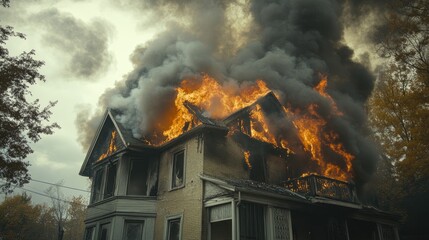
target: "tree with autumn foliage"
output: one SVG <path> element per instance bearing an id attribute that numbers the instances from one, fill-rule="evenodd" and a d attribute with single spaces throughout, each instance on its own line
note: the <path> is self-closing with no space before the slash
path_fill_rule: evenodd
<path id="1" fill-rule="evenodd" d="M 35 54 L 34 50 L 28 52 L 24 52 L 17 56 L 10 56 L 8 49 L 4 46 L 10 37 L 25 38 L 22 33 L 15 32 L 11 26 L 0 26 L 0 178 L 6 182 L 0 185 L 0 191 L 7 192 L 11 192 L 14 186 L 21 186 L 29 181 L 30 177 L 28 173 L 28 169 L 29 163 L 25 160 L 27 156 L 33 152 L 30 143 L 39 141 L 42 134 L 52 134 L 54 129 L 59 127 L 56 123 L 46 124 L 51 114 L 50 110 L 56 103 L 51 101 L 46 107 L 41 107 L 38 100 L 28 102 L 28 98 L 31 94 L 29 87 L 39 82 L 45 81 L 44 76 L 37 72 L 44 62 L 33 59 Z M 5 7 L 9 6 L 9 0 L 2 0 L 1 4 Z"/>
<path id="2" fill-rule="evenodd" d="M 402 231 L 405 236 L 429 237 L 429 221 L 420 221 L 426 218 L 429 213 L 426 205 L 429 200 L 429 110 L 429 4 L 423 0 L 415 0 L 411 1 L 397 0 L 391 5 L 387 18 L 388 26 L 384 29 L 379 46 L 381 56 L 385 57 L 388 63 L 380 75 L 370 102 L 370 120 L 375 132 L 375 136 L 385 153 L 383 167 L 379 167 L 378 176 L 381 180 L 378 188 L 382 198 L 392 199 L 389 203 L 385 202 L 381 205 L 389 210 L 400 209 L 404 214 L 405 223 Z"/>
<path id="3" fill-rule="evenodd" d="M 64 240 L 83 239 L 85 227 L 84 221 L 86 216 L 86 206 L 87 206 L 86 202 L 82 196 L 77 197 L 73 197 L 69 204 L 67 211 L 68 218 L 65 224 L 64 229 L 65 227 Z"/>

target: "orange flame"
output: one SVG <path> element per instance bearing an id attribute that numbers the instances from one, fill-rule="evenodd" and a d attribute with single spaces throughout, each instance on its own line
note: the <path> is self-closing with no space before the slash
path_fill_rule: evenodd
<path id="1" fill-rule="evenodd" d="M 206 111 L 204 112 L 210 115 L 208 117 L 215 119 L 220 119 L 225 117 L 232 113 L 252 104 L 259 98 L 265 95 L 269 90 L 265 83 L 260 80 L 256 81 L 256 84 L 242 86 L 239 90 L 232 88 L 229 86 L 222 86 L 214 79 L 207 75 L 203 75 L 201 82 L 198 82 L 194 80 L 183 80 L 180 87 L 176 89 L 177 93 L 175 101 L 175 106 L 177 110 L 171 125 L 168 129 L 163 132 L 165 139 L 163 143 L 175 138 L 188 129 L 184 129 L 187 124 L 193 122 L 194 115 L 185 107 L 185 102 L 188 102 Z M 194 124 L 198 125 L 201 123 L 196 123 Z"/>
<path id="2" fill-rule="evenodd" d="M 244 159 L 246 164 L 248 168 L 248 169 L 252 169 L 252 166 L 250 162 L 250 152 L 248 151 L 244 151 Z"/>
<path id="3" fill-rule="evenodd" d="M 346 181 L 352 176 L 352 161 L 355 157 L 347 152 L 342 144 L 338 141 L 339 135 L 332 131 L 326 132 L 325 127 L 327 122 L 317 113 L 318 106 L 315 104 L 310 104 L 307 109 L 307 113 L 297 118 L 295 118 L 293 122 L 298 131 L 298 134 L 305 150 L 311 153 L 312 160 L 316 161 L 321 170 L 322 175 L 333 178 Z M 339 111 L 335 102 L 331 96 L 326 92 L 327 82 L 326 76 L 322 76 L 322 78 L 318 85 L 314 88 L 320 95 L 327 99 L 331 106 L 333 113 L 338 116 L 342 116 L 344 114 Z M 334 152 L 342 157 L 346 166 L 346 170 L 325 160 L 322 151 L 323 146 L 326 146 Z"/>
<path id="4" fill-rule="evenodd" d="M 116 147 L 115 142 L 117 131 L 115 130 L 114 129 L 111 133 L 110 139 L 109 141 L 109 145 L 105 153 L 101 154 L 97 161 L 101 160 L 111 155 L 115 152 L 117 151 L 117 145 Z"/>
<path id="5" fill-rule="evenodd" d="M 312 159 L 319 167 L 318 171 L 313 169 L 311 171 L 328 177 L 346 181 L 352 177 L 352 162 L 354 158 L 341 143 L 338 134 L 328 129 L 326 120 L 318 113 L 318 105 L 314 102 L 305 109 L 294 109 L 283 105 L 284 115 L 291 119 L 298 135 L 298 144 L 291 145 L 288 141 L 270 131 L 270 125 L 259 103 L 253 106 L 249 113 L 250 123 L 250 130 L 244 128 L 244 122 L 237 123 L 240 127 L 232 131 L 239 130 L 258 140 L 272 144 L 277 147 L 285 149 L 290 153 L 300 149 L 308 152 Z M 166 118 L 171 119 L 171 123 L 162 130 L 157 136 L 161 136 L 162 140 L 152 144 L 160 145 L 177 137 L 181 134 L 201 124 L 194 114 L 185 106 L 189 103 L 200 109 L 202 115 L 211 119 L 222 119 L 237 111 L 253 104 L 260 98 L 264 96 L 270 91 L 265 82 L 259 80 L 252 84 L 247 83 L 240 86 L 228 83 L 221 85 L 218 81 L 207 75 L 203 75 L 201 79 L 184 79 L 176 90 L 176 95 L 173 109 Z M 327 90 L 328 81 L 326 76 L 321 75 L 321 80 L 313 89 L 329 103 L 334 116 L 343 116 L 336 103 Z M 325 154 L 326 149 L 340 156 L 343 162 L 337 165 L 327 161 Z M 249 160 L 250 154 L 247 150 L 244 154 L 246 164 L 252 169 Z"/>

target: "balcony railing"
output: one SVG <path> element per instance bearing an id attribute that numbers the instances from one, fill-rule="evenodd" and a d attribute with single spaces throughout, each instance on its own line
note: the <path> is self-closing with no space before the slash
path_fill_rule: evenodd
<path id="1" fill-rule="evenodd" d="M 302 177 L 285 182 L 284 186 L 294 192 L 307 196 L 316 197 L 323 197 L 337 200 L 351 202 L 357 202 L 357 199 L 354 185 L 350 183 L 345 182 L 329 178 L 317 175 L 307 175 L 309 176 Z"/>

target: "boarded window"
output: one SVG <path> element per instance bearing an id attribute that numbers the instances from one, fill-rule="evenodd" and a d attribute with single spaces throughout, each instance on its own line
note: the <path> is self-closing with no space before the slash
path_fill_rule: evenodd
<path id="1" fill-rule="evenodd" d="M 240 240 L 265 240 L 265 221 L 264 206 L 259 204 L 249 203 L 242 203 L 239 208 L 239 212 Z"/>
<path id="2" fill-rule="evenodd" d="M 143 231 L 144 223 L 143 221 L 126 221 L 125 224 L 124 231 L 124 235 L 123 239 L 126 240 L 142 240 Z"/>
<path id="3" fill-rule="evenodd" d="M 109 165 L 107 169 L 106 188 L 105 186 L 104 198 L 110 197 L 114 195 L 116 181 L 117 163 L 112 163 L 114 164 Z"/>
<path id="4" fill-rule="evenodd" d="M 96 171 L 93 181 L 93 187 L 92 200 L 91 202 L 93 203 L 101 200 L 102 198 L 102 185 L 104 169 L 100 169 Z"/>
<path id="5" fill-rule="evenodd" d="M 94 240 L 95 227 L 93 226 L 89 227 L 88 226 L 85 230 L 84 240 Z"/>
<path id="6" fill-rule="evenodd" d="M 107 224 L 103 224 L 100 226 L 98 239 L 101 240 L 109 240 L 110 238 L 109 239 L 110 231 L 110 223 L 105 223 Z"/>
<path id="7" fill-rule="evenodd" d="M 184 182 L 184 152 L 182 149 L 182 151 L 175 153 L 173 159 L 172 178 L 172 188 L 177 188 L 183 186 Z"/>
<path id="8" fill-rule="evenodd" d="M 180 229 L 181 219 L 179 218 L 174 218 L 176 219 L 172 219 L 168 220 L 167 231 L 167 240 L 180 240 Z"/>

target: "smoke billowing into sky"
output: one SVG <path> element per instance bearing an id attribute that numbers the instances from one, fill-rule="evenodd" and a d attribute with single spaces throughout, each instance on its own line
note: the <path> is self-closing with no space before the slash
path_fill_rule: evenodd
<path id="1" fill-rule="evenodd" d="M 261 79 L 267 83 L 269 88 L 282 93 L 282 104 L 298 108 L 304 108 L 315 101 L 320 106 L 319 113 L 328 119 L 331 112 L 328 102 L 314 91 L 313 87 L 320 81 L 319 73 L 328 74 L 328 92 L 333 96 L 344 116 L 331 119 L 330 127 L 336 130 L 349 151 L 355 155 L 354 168 L 359 181 L 367 178 L 374 169 L 376 160 L 378 156 L 377 151 L 366 138 L 366 116 L 364 105 L 370 95 L 374 85 L 375 78 L 368 68 L 354 60 L 354 51 L 344 43 L 344 32 L 346 27 L 353 28 L 355 22 L 364 22 L 368 8 L 378 12 L 377 4 L 370 1 L 290 0 L 278 1 L 254 0 L 250 1 L 207 1 L 186 1 L 178 3 L 174 1 L 145 1 L 136 6 L 133 1 L 123 1 L 118 4 L 122 7 L 150 8 L 162 16 L 174 16 L 175 21 L 171 21 L 165 30 L 150 41 L 136 48 L 131 57 L 134 69 L 112 88 L 106 91 L 100 99 L 101 111 L 87 121 L 78 121 L 81 125 L 81 143 L 88 144 L 94 133 L 93 123 L 98 120 L 102 111 L 106 108 L 118 109 L 123 113 L 117 118 L 123 125 L 132 130 L 135 137 L 142 137 L 152 129 L 174 100 L 175 89 L 184 78 L 200 78 L 202 73 L 206 73 L 222 83 L 238 86 Z"/>
<path id="2" fill-rule="evenodd" d="M 10 40 L 7 47 L 13 54 L 36 49 L 36 58 L 46 62 L 41 70 L 48 82 L 32 87 L 33 97 L 46 104 L 49 100 L 59 100 L 51 120 L 58 123 L 63 127 L 53 135 L 45 137 L 34 146 L 35 153 L 27 159 L 32 165 L 30 169 L 33 178 L 55 182 L 65 177 L 65 185 L 73 185 L 84 157 L 76 138 L 86 151 L 99 123 L 99 119 L 107 107 L 119 109 L 123 113 L 118 120 L 133 131 L 136 137 L 143 136 L 159 120 L 158 116 L 170 106 L 175 94 L 175 89 L 184 78 L 199 78 L 202 73 L 207 73 L 223 84 L 238 91 L 242 87 L 259 79 L 265 81 L 271 89 L 281 93 L 281 102 L 297 108 L 316 102 L 321 106 L 319 113 L 328 116 L 332 110 L 324 99 L 312 89 L 319 81 L 319 73 L 328 74 L 328 91 L 335 99 L 344 116 L 332 119 L 329 124 L 338 132 L 350 151 L 358 156 L 355 167 L 364 179 L 373 169 L 377 152 L 366 139 L 366 115 L 363 107 L 373 87 L 374 77 L 370 72 L 377 64 L 371 42 L 376 24 L 382 23 L 383 4 L 388 1 L 352 0 L 294 0 L 274 1 L 252 0 L 155 1 L 111 0 L 40 0 L 34 1 L 12 0 L 10 8 L 0 8 L 0 24 L 14 26 L 16 31 L 26 33 L 27 40 Z M 88 184 L 81 178 L 82 189 Z M 58 157 L 60 151 L 68 157 Z"/>

